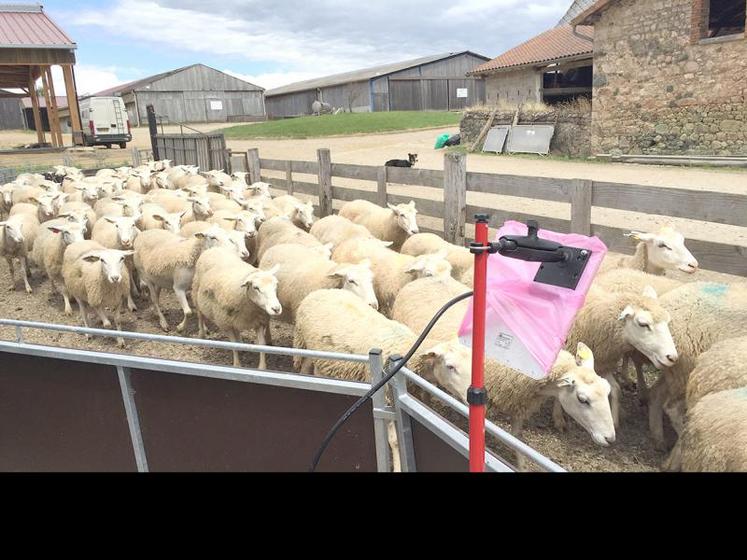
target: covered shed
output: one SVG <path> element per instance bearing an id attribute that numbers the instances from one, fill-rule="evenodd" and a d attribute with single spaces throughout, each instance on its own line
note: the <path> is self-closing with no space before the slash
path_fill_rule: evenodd
<path id="1" fill-rule="evenodd" d="M 81 98 L 94 97 L 121 97 L 125 104 L 130 121 L 135 127 L 147 122 L 147 105 L 152 104 L 164 123 L 172 122 L 189 123 L 220 122 L 245 122 L 265 120 L 264 89 L 256 85 L 202 64 L 194 64 L 188 66 L 161 73 L 107 89 Z"/>
<path id="2" fill-rule="evenodd" d="M 20 91 L 31 100 L 34 125 L 39 143 L 44 144 L 46 140 L 40 109 L 40 97 L 44 98 L 49 113 L 51 144 L 56 147 L 64 146 L 59 118 L 59 110 L 51 72 L 52 66 L 59 65 L 63 71 L 66 97 L 73 100 L 77 99 L 74 71 L 76 44 L 63 30 L 52 21 L 39 4 L 0 4 L 0 88 Z M 71 123 L 74 134 L 81 133 L 81 123 L 77 103 L 71 103 Z M 41 89 L 36 87 L 41 79 Z"/>
<path id="3" fill-rule="evenodd" d="M 26 122 L 24 115 L 22 100 L 21 98 L 23 94 L 19 94 L 12 92 L 0 89 L 0 130 L 20 130 L 26 128 Z"/>
<path id="4" fill-rule="evenodd" d="M 266 94 L 267 113 L 269 118 L 293 117 L 312 114 L 312 103 L 317 100 L 349 112 L 459 110 L 484 101 L 484 84 L 480 77 L 468 78 L 466 73 L 489 58 L 469 51 L 439 54 L 295 83 L 270 90 Z"/>

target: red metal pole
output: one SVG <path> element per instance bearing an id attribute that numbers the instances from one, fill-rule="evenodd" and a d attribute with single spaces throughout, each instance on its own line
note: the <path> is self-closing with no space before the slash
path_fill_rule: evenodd
<path id="1" fill-rule="evenodd" d="M 483 247 L 484 250 L 475 252 L 474 295 L 473 313 L 472 382 L 468 395 L 468 402 L 470 406 L 469 430 L 470 440 L 470 472 L 485 472 L 485 424 L 486 396 L 484 384 L 485 334 L 486 310 L 486 296 L 488 253 L 489 242 L 488 217 L 480 214 L 476 218 L 476 240 L 473 248 Z"/>

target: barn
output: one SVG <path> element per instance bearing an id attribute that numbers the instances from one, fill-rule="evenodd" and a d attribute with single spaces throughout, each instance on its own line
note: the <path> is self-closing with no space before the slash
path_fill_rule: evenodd
<path id="1" fill-rule="evenodd" d="M 26 128 L 26 122 L 24 117 L 23 106 L 20 94 L 0 89 L 0 130 L 17 130 Z"/>
<path id="2" fill-rule="evenodd" d="M 152 104 L 159 116 L 163 117 L 163 122 L 197 123 L 210 122 L 245 122 L 265 120 L 264 89 L 258 86 L 202 64 L 195 64 L 189 66 L 158 74 L 101 91 L 86 97 L 102 97 L 113 96 L 122 97 L 126 106 L 131 124 L 137 126 L 147 123 L 146 105 Z"/>
<path id="3" fill-rule="evenodd" d="M 484 81 L 478 77 L 467 78 L 467 72 L 490 59 L 486 57 L 469 51 L 463 51 L 435 55 L 299 82 L 270 90 L 266 94 L 267 118 L 278 118 L 310 115 L 312 103 L 318 100 L 349 112 L 459 110 L 483 102 L 485 98 Z"/>

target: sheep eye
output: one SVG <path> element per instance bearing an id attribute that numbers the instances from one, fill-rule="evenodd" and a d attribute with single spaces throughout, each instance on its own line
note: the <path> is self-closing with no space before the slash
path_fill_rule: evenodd
<path id="1" fill-rule="evenodd" d="M 358 285 L 356 281 L 352 280 L 349 280 L 349 283 L 352 285 Z"/>
<path id="2" fill-rule="evenodd" d="M 649 330 L 653 330 L 652 329 L 651 325 L 646 323 L 638 322 L 638 324 L 641 328 L 645 328 Z"/>
<path id="3" fill-rule="evenodd" d="M 667 245 L 663 243 L 660 243 L 659 245 L 659 249 L 660 248 L 672 251 L 671 250 L 673 249 Z"/>
<path id="4" fill-rule="evenodd" d="M 577 397 L 580 403 L 581 403 L 588 406 L 590 403 L 588 397 L 580 395 L 577 396 Z"/>

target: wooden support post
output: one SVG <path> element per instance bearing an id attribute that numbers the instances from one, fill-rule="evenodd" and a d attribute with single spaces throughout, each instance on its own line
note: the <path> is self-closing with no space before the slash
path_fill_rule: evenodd
<path id="1" fill-rule="evenodd" d="M 466 203 L 467 174 L 466 169 L 466 155 L 459 153 L 446 153 L 444 159 L 444 237 L 446 241 L 458 245 L 464 245 L 465 239 Z"/>
<path id="2" fill-rule="evenodd" d="M 51 111 L 51 102 L 48 82 L 46 68 L 41 67 L 41 75 L 42 79 L 43 93 L 47 110 L 48 119 L 52 144 L 55 147 L 59 147 L 58 140 L 54 129 Z"/>
<path id="3" fill-rule="evenodd" d="M 249 185 L 261 181 L 261 169 L 259 151 L 256 147 L 248 150 L 246 154 L 247 160 L 247 171 L 249 174 Z"/>
<path id="4" fill-rule="evenodd" d="M 294 191 L 292 165 L 292 161 L 288 160 L 286 163 L 286 183 L 287 191 L 288 195 L 293 195 Z"/>
<path id="5" fill-rule="evenodd" d="M 329 149 L 317 149 L 319 172 L 319 189 L 318 193 L 319 197 L 319 210 L 321 218 L 331 215 L 333 211 L 332 176 L 331 154 Z"/>
<path id="6" fill-rule="evenodd" d="M 132 148 L 132 166 L 134 167 L 138 167 L 143 164 L 141 162 L 140 152 L 138 148 Z"/>
<path id="7" fill-rule="evenodd" d="M 571 232 L 588 236 L 591 235 L 591 217 L 593 190 L 593 182 L 589 180 L 574 179 L 571 195 Z"/>
<path id="8" fill-rule="evenodd" d="M 31 68 L 29 78 L 29 94 L 32 103 L 34 122 L 37 134 L 38 143 L 42 144 L 46 143 L 46 139 L 43 127 L 43 123 L 41 117 L 40 107 L 36 87 L 36 81 L 34 78 L 34 68 Z"/>
<path id="9" fill-rule="evenodd" d="M 51 106 L 50 128 L 54 130 L 54 133 L 57 137 L 58 143 L 60 147 L 64 146 L 64 142 L 62 134 L 62 130 L 59 115 L 59 108 L 57 104 L 57 99 L 53 81 L 52 71 L 52 67 L 48 66 L 46 69 L 49 88 L 50 92 Z"/>
<path id="10" fill-rule="evenodd" d="M 76 133 L 82 133 L 82 122 L 80 114 L 77 96 L 77 91 L 74 76 L 73 65 L 63 65 L 62 67 L 66 90 L 66 94 L 71 121 L 71 125 L 73 136 L 73 144 L 75 144 Z"/>
<path id="11" fill-rule="evenodd" d="M 378 169 L 377 174 L 377 201 L 380 206 L 384 207 L 388 204 L 387 187 L 387 167 L 383 166 Z"/>
<path id="12" fill-rule="evenodd" d="M 477 139 L 472 145 L 468 151 L 473 152 L 476 150 L 488 133 L 492 126 L 498 111 L 497 107 L 492 111 L 488 120 L 482 129 Z"/>

